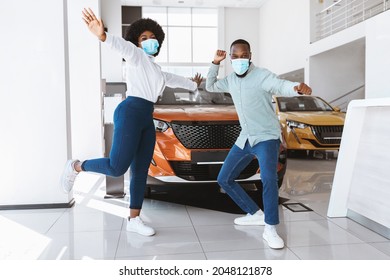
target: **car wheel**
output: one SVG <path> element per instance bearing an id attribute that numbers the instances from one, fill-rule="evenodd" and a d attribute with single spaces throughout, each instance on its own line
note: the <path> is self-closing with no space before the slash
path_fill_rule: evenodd
<path id="1" fill-rule="evenodd" d="M 288 150 L 287 152 L 287 156 L 291 158 L 306 158 L 307 156 L 307 151 L 305 150 Z"/>
<path id="2" fill-rule="evenodd" d="M 261 181 L 257 182 L 256 181 L 255 185 L 257 189 L 256 191 L 262 193 L 263 189 L 263 186 Z M 280 189 L 283 183 L 283 178 L 284 177 L 278 179 L 278 188 Z"/>
<path id="3" fill-rule="evenodd" d="M 151 193 L 152 191 L 150 186 L 146 186 L 145 189 L 144 194 L 144 198 L 151 198 Z"/>

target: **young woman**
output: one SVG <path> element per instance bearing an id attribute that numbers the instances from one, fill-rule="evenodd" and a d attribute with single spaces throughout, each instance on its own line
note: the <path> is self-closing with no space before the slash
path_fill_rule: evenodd
<path id="1" fill-rule="evenodd" d="M 109 157 L 82 161 L 76 160 L 69 160 L 66 164 L 62 177 L 62 186 L 65 192 L 69 192 L 73 187 L 76 176 L 83 171 L 95 172 L 111 176 L 122 176 L 130 166 L 131 173 L 130 188 L 130 215 L 127 222 L 127 230 L 147 236 L 155 235 L 154 229 L 144 224 L 139 216 L 141 211 L 149 166 L 153 154 L 155 142 L 155 129 L 152 116 L 154 105 L 166 86 L 184 88 L 192 91 L 196 90 L 203 78 L 198 74 L 190 80 L 183 77 L 168 73 L 162 71 L 159 65 L 154 62 L 154 58 L 158 55 L 165 36 L 161 26 L 152 19 L 141 19 L 131 24 L 124 39 L 105 32 L 102 20 L 97 18 L 91 9 L 83 9 L 83 18 L 91 33 L 115 51 L 122 55 L 126 62 L 127 98 L 119 104 L 114 113 L 114 129 L 113 142 Z"/>

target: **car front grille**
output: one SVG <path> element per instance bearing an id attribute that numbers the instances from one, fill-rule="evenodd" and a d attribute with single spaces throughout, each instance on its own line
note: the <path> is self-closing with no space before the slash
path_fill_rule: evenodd
<path id="1" fill-rule="evenodd" d="M 188 149 L 230 149 L 234 144 L 241 131 L 241 128 L 238 121 L 230 121 L 208 122 L 199 122 L 196 121 L 192 122 L 172 122 L 171 125 L 174 133 L 181 143 Z"/>
<path id="2" fill-rule="evenodd" d="M 343 125 L 339 125 L 337 126 L 311 126 L 312 131 L 315 136 L 320 143 L 323 144 L 335 145 L 337 144 L 339 145 L 341 141 L 341 138 L 343 130 Z"/>
<path id="3" fill-rule="evenodd" d="M 198 164 L 187 161 L 170 161 L 169 163 L 177 176 L 186 180 L 191 181 L 213 181 L 217 180 L 218 175 L 221 168 L 223 164 Z M 237 179 L 245 179 L 250 177 L 256 173 L 259 167 L 258 162 L 255 158 L 241 173 Z"/>

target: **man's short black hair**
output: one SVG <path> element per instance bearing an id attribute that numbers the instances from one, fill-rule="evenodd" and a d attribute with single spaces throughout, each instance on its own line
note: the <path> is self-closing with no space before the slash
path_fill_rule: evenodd
<path id="1" fill-rule="evenodd" d="M 249 42 L 245 41 L 247 40 L 241 39 L 237 39 L 239 40 L 236 40 L 231 44 L 230 49 L 234 46 L 232 45 L 243 44 L 244 44 L 248 46 L 250 52 L 250 50 L 251 50 Z"/>
<path id="2" fill-rule="evenodd" d="M 159 46 L 157 52 L 154 56 L 158 55 L 163 42 L 165 37 L 165 34 L 161 26 L 155 21 L 149 18 L 143 18 L 134 22 L 128 27 L 126 31 L 125 37 L 124 39 L 131 42 L 138 47 L 138 41 L 139 37 L 143 32 L 148 31 L 152 32 L 156 37 L 157 41 L 159 42 Z"/>

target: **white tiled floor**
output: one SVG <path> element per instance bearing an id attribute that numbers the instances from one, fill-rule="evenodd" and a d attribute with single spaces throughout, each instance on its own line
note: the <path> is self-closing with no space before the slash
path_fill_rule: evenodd
<path id="1" fill-rule="evenodd" d="M 271 250 L 262 239 L 262 227 L 253 227 L 234 226 L 233 221 L 238 215 L 148 199 L 145 201 L 142 218 L 156 229 L 157 233 L 154 237 L 145 237 L 125 231 L 125 217 L 127 213 L 127 199 L 104 199 L 104 183 L 98 179 L 98 185 L 92 187 L 80 182 L 75 190 L 76 206 L 70 209 L 40 210 L 18 210 L 0 211 L 0 259 L 47 259 L 162 259 L 189 260 L 222 259 L 239 260 L 243 259 L 298 260 L 346 259 L 353 260 L 357 259 L 390 260 L 390 240 L 383 237 L 347 218 L 328 219 L 326 215 L 336 160 L 296 159 L 289 159 L 287 172 L 279 195 L 293 202 L 299 202 L 311 208 L 313 212 L 293 212 L 280 205 L 280 214 L 281 222 L 278 226 L 278 231 L 285 241 L 286 247 L 282 250 Z"/>

